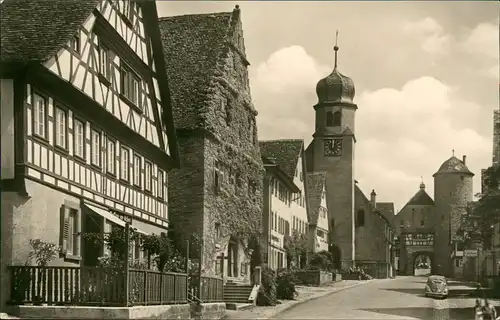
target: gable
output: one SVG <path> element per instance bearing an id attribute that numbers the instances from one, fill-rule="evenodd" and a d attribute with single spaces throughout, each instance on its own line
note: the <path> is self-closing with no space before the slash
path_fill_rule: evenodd
<path id="1" fill-rule="evenodd" d="M 43 64 L 49 71 L 61 78 L 91 98 L 98 104 L 148 141 L 168 154 L 172 154 L 170 148 L 175 148 L 175 140 L 173 134 L 173 122 L 168 116 L 171 111 L 167 85 L 160 86 L 165 70 L 155 72 L 158 57 L 163 59 L 161 50 L 153 50 L 152 40 L 150 32 L 156 18 L 156 7 L 154 2 L 145 2 L 102 0 L 81 24 L 75 28 L 60 49 Z M 148 14 L 154 10 L 155 14 Z"/>
<path id="2" fill-rule="evenodd" d="M 307 174 L 306 178 L 307 184 L 307 194 L 308 200 L 307 204 L 308 208 L 308 216 L 310 224 L 317 224 L 320 212 L 320 207 L 327 208 L 326 203 L 326 198 L 324 195 L 326 191 L 325 185 L 326 173 L 324 172 L 312 172 Z"/>
<path id="3" fill-rule="evenodd" d="M 178 129 L 192 129 L 204 124 L 203 110 L 212 91 L 213 83 L 213 78 L 223 50 L 227 46 L 232 17 L 232 12 L 176 16 L 160 18 L 160 30 L 168 77 L 172 96 L 174 120 Z"/>
<path id="4" fill-rule="evenodd" d="M 407 205 L 434 205 L 434 202 L 432 198 L 426 193 L 425 189 L 421 189 L 408 201 Z"/>
<path id="5" fill-rule="evenodd" d="M 282 140 L 273 140 L 259 141 L 259 145 L 261 153 L 263 156 L 273 160 L 289 177 L 295 180 L 296 171 L 298 166 L 302 166 L 302 161 L 298 161 L 303 155 L 303 140 L 297 139 L 284 139 Z"/>

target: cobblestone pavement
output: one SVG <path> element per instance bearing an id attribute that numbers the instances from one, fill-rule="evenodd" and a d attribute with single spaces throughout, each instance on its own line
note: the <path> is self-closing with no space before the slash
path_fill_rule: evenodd
<path id="1" fill-rule="evenodd" d="M 227 313 L 226 319 L 267 319 L 272 317 L 278 313 L 297 304 L 303 303 L 304 300 L 308 300 L 312 298 L 323 296 L 334 292 L 340 289 L 345 289 L 349 287 L 361 285 L 371 282 L 372 281 L 363 281 L 345 280 L 343 281 L 335 282 L 330 285 L 319 287 L 313 287 L 297 286 L 297 290 L 299 293 L 298 299 L 291 301 L 281 301 L 281 303 L 273 307 L 253 307 L 253 308 L 241 311 L 236 311 L 228 310 Z"/>
<path id="2" fill-rule="evenodd" d="M 277 315 L 272 319 L 412 319 L 435 320 L 467 320 L 474 319 L 473 307 L 475 299 L 464 296 L 453 296 L 453 291 L 458 291 L 465 289 L 458 284 L 450 283 L 450 298 L 442 300 L 423 297 L 423 293 L 426 277 L 399 277 L 398 278 L 374 282 L 313 300 L 291 308 Z M 499 305 L 495 300 L 494 304 Z"/>

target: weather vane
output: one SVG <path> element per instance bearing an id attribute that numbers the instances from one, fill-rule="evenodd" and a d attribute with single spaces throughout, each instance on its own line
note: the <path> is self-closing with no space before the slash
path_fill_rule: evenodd
<path id="1" fill-rule="evenodd" d="M 452 156 L 454 156 L 455 151 L 456 150 L 452 149 Z"/>
<path id="2" fill-rule="evenodd" d="M 340 31 L 336 30 L 336 39 L 334 48 L 335 54 L 335 60 L 334 67 L 337 68 L 337 53 L 339 49 L 338 44 L 338 38 L 339 32 Z"/>

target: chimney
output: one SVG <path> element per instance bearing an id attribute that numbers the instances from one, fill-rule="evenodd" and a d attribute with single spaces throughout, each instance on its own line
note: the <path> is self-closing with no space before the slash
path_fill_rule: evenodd
<path id="1" fill-rule="evenodd" d="M 369 195 L 371 196 L 370 199 L 371 204 L 373 208 L 376 208 L 376 195 L 375 190 L 372 190 L 371 194 Z"/>
<path id="2" fill-rule="evenodd" d="M 468 156 L 464 155 L 463 156 L 463 160 L 462 161 L 465 166 L 466 163 L 466 157 Z"/>

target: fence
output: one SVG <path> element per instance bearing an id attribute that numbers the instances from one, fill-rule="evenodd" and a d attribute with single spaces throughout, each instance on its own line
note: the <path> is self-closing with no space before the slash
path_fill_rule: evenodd
<path id="1" fill-rule="evenodd" d="M 130 269 L 127 274 L 123 269 L 91 267 L 50 267 L 28 266 L 9 266 L 11 281 L 11 304 L 23 304 L 28 303 L 54 305 L 87 305 L 110 306 L 150 305 L 187 303 L 187 275 L 180 273 L 163 272 L 148 270 Z"/>
<path id="2" fill-rule="evenodd" d="M 197 285 L 191 286 L 192 295 L 197 298 L 201 301 L 206 303 L 217 302 L 224 302 L 224 286 L 223 279 L 218 277 L 214 277 L 202 276 L 201 281 L 199 288 Z M 193 281 L 194 285 L 199 281 Z"/>

